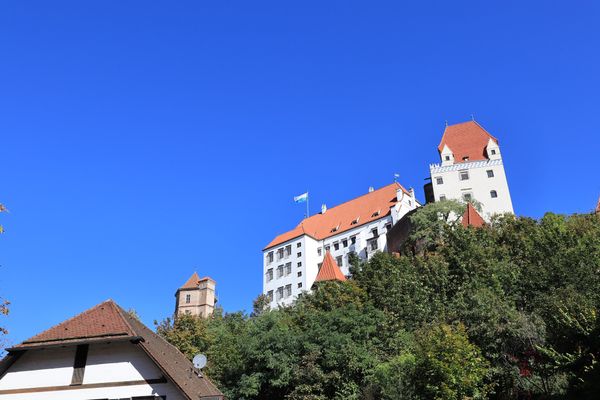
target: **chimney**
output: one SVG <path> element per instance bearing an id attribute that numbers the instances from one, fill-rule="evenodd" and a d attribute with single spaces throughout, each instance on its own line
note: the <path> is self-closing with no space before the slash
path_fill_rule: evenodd
<path id="1" fill-rule="evenodd" d="M 327 208 L 326 204 L 322 204 L 321 209 L 321 214 L 325 214 L 327 210 Z"/>
<path id="2" fill-rule="evenodd" d="M 370 193 L 374 191 L 374 187 L 372 186 L 370 186 L 368 190 L 369 194 Z"/>

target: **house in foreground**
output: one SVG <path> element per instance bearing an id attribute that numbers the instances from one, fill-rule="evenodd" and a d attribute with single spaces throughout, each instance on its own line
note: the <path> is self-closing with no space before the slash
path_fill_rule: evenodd
<path id="1" fill-rule="evenodd" d="M 77 400 L 114 399 L 147 400 L 152 399 L 175 400 L 215 400 L 224 398 L 223 394 L 205 377 L 198 373 L 184 355 L 112 301 L 108 300 L 27 340 L 16 346 L 7 350 L 8 354 L 0 363 L 0 400 Z"/>

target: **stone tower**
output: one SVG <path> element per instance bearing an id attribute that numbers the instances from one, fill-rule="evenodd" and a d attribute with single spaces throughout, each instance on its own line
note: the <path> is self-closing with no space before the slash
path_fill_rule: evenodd
<path id="1" fill-rule="evenodd" d="M 175 295 L 176 299 L 175 318 L 180 315 L 185 314 L 206 318 L 212 314 L 216 301 L 215 292 L 216 282 L 212 279 L 208 277 L 200 278 L 195 271 L 192 276 L 188 279 L 184 285 L 178 289 Z"/>

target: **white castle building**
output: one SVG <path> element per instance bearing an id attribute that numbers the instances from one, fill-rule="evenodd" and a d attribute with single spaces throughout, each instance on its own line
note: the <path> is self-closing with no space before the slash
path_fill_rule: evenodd
<path id="1" fill-rule="evenodd" d="M 387 247 L 386 232 L 409 211 L 419 206 L 413 190 L 408 191 L 396 182 L 376 190 L 370 188 L 368 193 L 330 209 L 323 205 L 321 213 L 305 218 L 297 227 L 274 238 L 263 250 L 263 294 L 269 296 L 271 308 L 291 304 L 299 294 L 311 289 L 325 255 L 328 250 L 344 275 L 349 275 L 349 267 L 348 258 L 350 253 L 354 253 L 362 259 L 369 259 L 376 251 L 385 251 Z"/>
<path id="2" fill-rule="evenodd" d="M 514 212 L 498 140 L 475 121 L 470 121 L 446 127 L 438 148 L 441 160 L 441 164 L 434 164 L 430 165 L 431 184 L 425 186 L 427 202 L 451 199 L 466 201 L 473 199 L 480 203 L 482 207 L 482 216 L 487 222 L 495 214 Z"/>

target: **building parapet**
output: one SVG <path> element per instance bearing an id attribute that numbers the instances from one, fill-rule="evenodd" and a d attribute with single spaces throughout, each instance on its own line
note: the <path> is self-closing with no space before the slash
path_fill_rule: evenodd
<path id="1" fill-rule="evenodd" d="M 440 164 L 430 164 L 430 171 L 432 174 L 436 173 L 440 173 L 475 168 L 480 168 L 494 166 L 502 165 L 502 159 L 497 159 L 495 160 L 486 160 L 467 162 L 457 163 L 450 165 L 443 166 Z"/>

